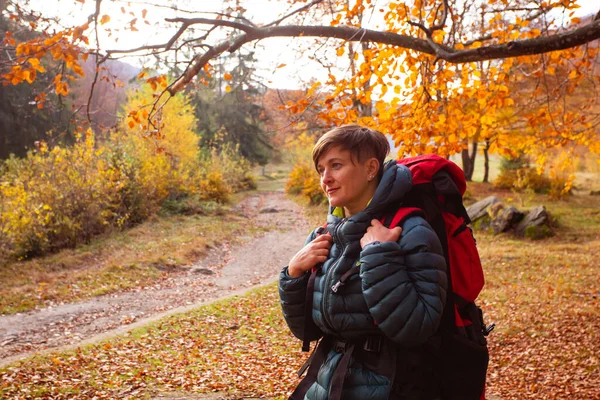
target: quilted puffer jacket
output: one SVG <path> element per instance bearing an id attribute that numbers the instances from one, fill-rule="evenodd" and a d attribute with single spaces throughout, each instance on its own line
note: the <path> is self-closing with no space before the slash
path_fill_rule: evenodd
<path id="1" fill-rule="evenodd" d="M 420 346 L 435 333 L 440 323 L 447 290 L 446 265 L 439 239 L 427 222 L 419 216 L 409 217 L 403 224 L 399 241 L 370 244 L 361 251 L 360 240 L 373 219 L 383 217 L 398 208 L 404 195 L 411 189 L 411 173 L 406 167 L 391 162 L 385 165 L 383 177 L 369 205 L 362 211 L 348 218 L 335 217 L 330 210 L 327 221 L 327 230 L 332 234 L 333 244 L 328 258 L 316 275 L 312 309 L 313 325 L 307 334 L 312 342 L 327 334 L 348 341 L 382 334 L 395 345 L 398 366 L 393 381 L 371 368 L 368 360 L 357 353 L 346 372 L 342 394 L 343 400 L 433 399 L 431 370 L 423 360 Z M 310 272 L 298 278 L 290 278 L 285 267 L 280 274 L 279 291 L 284 317 L 292 333 L 299 339 L 304 339 L 306 289 Z M 327 400 L 332 378 L 342 354 L 333 347 L 319 370 L 317 381 L 310 387 L 305 398 L 309 400 Z M 351 276 L 336 293 L 331 288 L 344 273 L 359 262 L 360 273 Z M 317 236 L 316 230 L 307 237 L 307 244 Z M 421 360 L 414 365 L 410 363 L 415 359 Z"/>

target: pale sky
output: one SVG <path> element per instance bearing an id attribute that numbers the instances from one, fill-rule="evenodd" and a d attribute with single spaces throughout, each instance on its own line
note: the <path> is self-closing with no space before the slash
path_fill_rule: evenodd
<path id="1" fill-rule="evenodd" d="M 102 1 L 101 15 L 108 14 L 112 19 L 101 28 L 117 29 L 127 26 L 133 18 L 137 18 L 136 27 L 138 32 L 127 31 L 113 32 L 111 36 L 105 31 L 100 31 L 100 41 L 102 49 L 128 49 L 150 44 L 164 43 L 177 31 L 177 25 L 166 26 L 163 18 L 174 17 L 190 17 L 184 10 L 218 12 L 223 9 L 223 0 L 180 0 L 175 2 L 181 11 L 176 12 L 166 8 L 157 8 L 151 4 L 165 5 L 175 3 L 171 0 L 155 0 L 151 2 L 142 0 L 125 1 L 121 0 Z M 298 88 L 302 81 L 307 82 L 313 77 L 321 81 L 326 79 L 327 73 L 317 62 L 309 60 L 299 49 L 310 47 L 313 42 L 310 38 L 274 38 L 261 41 L 255 48 L 261 75 L 268 86 L 280 88 Z M 42 10 L 46 17 L 57 16 L 67 24 L 81 24 L 94 11 L 95 1 L 87 0 L 82 4 L 74 0 L 30 0 L 33 9 Z M 238 0 L 247 10 L 246 17 L 256 24 L 271 22 L 291 9 L 287 1 L 275 0 Z M 575 16 L 582 16 L 597 12 L 600 8 L 600 0 L 579 0 L 580 9 L 575 12 Z M 382 19 L 377 11 L 371 18 L 367 17 L 370 27 L 375 27 Z M 139 66 L 141 62 L 139 57 L 124 58 L 123 61 Z M 374 0 L 379 9 L 388 0 Z M 151 25 L 143 23 L 142 11 L 147 10 L 146 19 Z M 165 28 L 158 28 L 154 25 L 158 22 Z M 286 66 L 281 68 L 275 67 L 285 62 Z M 345 74 L 345 67 L 341 66 L 342 70 L 339 74 Z M 206 14 L 206 18 L 211 18 L 211 14 Z M 95 45 L 90 37 L 90 45 Z M 125 14 L 120 10 L 125 7 Z"/>

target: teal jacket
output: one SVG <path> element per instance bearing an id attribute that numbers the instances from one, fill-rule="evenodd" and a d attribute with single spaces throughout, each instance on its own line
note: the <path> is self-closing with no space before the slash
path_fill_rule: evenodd
<path id="1" fill-rule="evenodd" d="M 393 387 L 389 378 L 372 370 L 368 362 L 358 354 L 353 358 L 344 381 L 343 400 L 381 400 L 391 398 L 424 399 L 433 397 L 413 393 L 424 393 L 431 382 L 430 368 L 421 361 L 413 368 L 409 363 L 421 350 L 421 345 L 437 332 L 445 302 L 447 285 L 446 264 L 438 237 L 427 222 L 418 216 L 408 218 L 403 224 L 401 236 L 397 243 L 393 242 L 370 244 L 361 250 L 360 241 L 372 219 L 388 215 L 400 206 L 403 197 L 411 188 L 411 173 L 406 167 L 391 162 L 386 165 L 382 179 L 369 205 L 362 211 L 348 218 L 342 218 L 329 213 L 326 227 L 333 237 L 333 243 L 328 259 L 317 273 L 312 308 L 313 328 L 308 332 L 309 340 L 317 340 L 325 334 L 348 340 L 356 340 L 370 336 L 383 335 L 397 345 L 398 365 Z M 292 333 L 299 339 L 304 340 L 304 329 L 306 290 L 309 273 L 297 278 L 290 278 L 285 267 L 280 274 L 279 291 L 284 317 Z M 306 394 L 307 400 L 326 400 L 334 371 L 342 355 L 333 349 L 320 369 L 317 381 Z M 359 262 L 361 272 L 353 276 L 335 293 L 331 288 L 343 274 Z M 307 238 L 307 244 L 316 237 L 316 229 Z"/>

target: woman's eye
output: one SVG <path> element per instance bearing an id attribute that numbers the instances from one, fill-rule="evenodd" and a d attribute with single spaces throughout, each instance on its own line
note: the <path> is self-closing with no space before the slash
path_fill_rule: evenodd
<path id="1" fill-rule="evenodd" d="M 338 168 L 342 167 L 341 166 L 341 163 L 335 163 L 331 165 L 333 166 L 332 167 L 337 169 Z"/>

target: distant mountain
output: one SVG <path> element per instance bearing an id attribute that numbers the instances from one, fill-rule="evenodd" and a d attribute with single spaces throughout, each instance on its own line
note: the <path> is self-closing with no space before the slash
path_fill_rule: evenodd
<path id="1" fill-rule="evenodd" d="M 90 115 L 95 127 L 112 127 L 117 122 L 117 115 L 121 110 L 126 101 L 127 93 L 134 85 L 134 79 L 142 69 L 117 60 L 108 60 L 101 67 L 90 104 Z M 96 69 L 96 56 L 91 56 L 81 65 L 86 75 L 76 81 L 71 91 L 72 96 L 75 109 L 81 108 L 79 112 L 79 118 L 86 118 L 87 105 Z"/>

